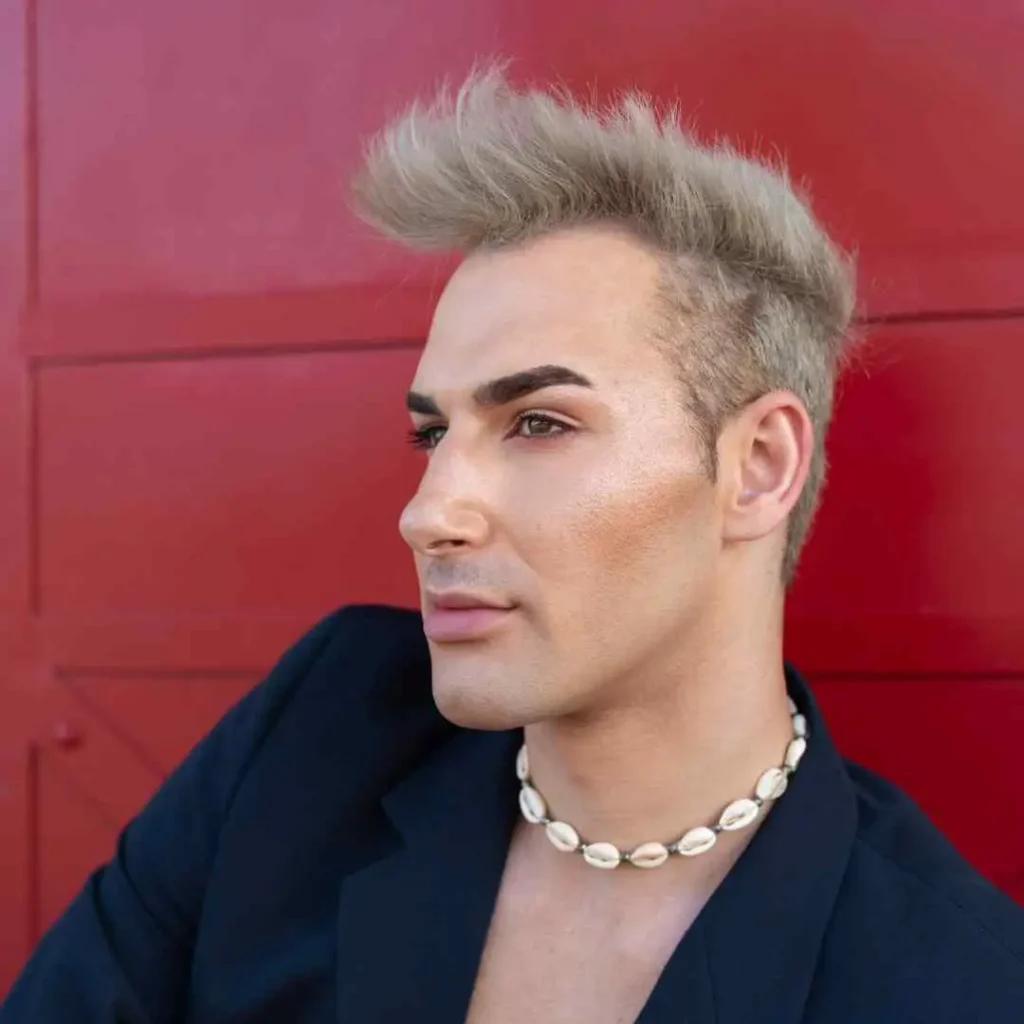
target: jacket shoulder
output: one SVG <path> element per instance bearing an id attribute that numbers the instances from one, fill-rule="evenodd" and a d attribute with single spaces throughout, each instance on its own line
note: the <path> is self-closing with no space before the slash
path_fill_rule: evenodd
<path id="1" fill-rule="evenodd" d="M 312 761 L 321 756 L 336 764 L 358 756 L 366 761 L 379 760 L 383 748 L 415 747 L 446 735 L 453 727 L 441 717 L 432 698 L 429 654 L 418 613 L 400 607 L 368 605 L 347 605 L 329 614 L 298 642 L 271 673 L 245 700 L 259 703 L 268 722 L 255 761 L 286 759 Z M 316 651 L 300 660 L 293 652 Z"/>
<path id="2" fill-rule="evenodd" d="M 418 612 L 382 605 L 351 605 L 338 609 L 319 623 L 294 649 L 315 649 L 317 653 L 285 671 L 291 652 L 246 699 L 260 706 L 264 723 L 259 743 L 246 742 L 250 752 L 228 820 L 228 826 L 289 819 L 299 810 L 295 794 L 304 793 L 306 811 L 315 802 L 336 821 L 348 806 L 372 804 L 418 760 L 451 735 L 455 728 L 439 714 L 432 697 L 429 653 Z"/>
<path id="3" fill-rule="evenodd" d="M 326 845 L 358 822 L 354 813 L 343 814 L 361 792 L 370 798 L 375 784 L 444 727 L 432 705 L 428 654 L 416 613 L 383 607 L 355 606 L 332 612 L 290 647 L 262 681 L 228 711 L 169 776 L 120 835 L 114 857 L 95 872 L 43 938 L 0 1009 L 0 1021 L 57 1024 L 72 1020 L 181 1021 L 196 965 L 219 960 L 226 949 L 244 946 L 291 913 L 284 879 L 309 875 L 311 856 L 324 852 L 324 863 L 337 864 L 340 854 Z M 216 950 L 205 962 L 198 953 L 204 948 Z"/>
<path id="4" fill-rule="evenodd" d="M 858 832 L 824 945 L 820 997 L 830 988 L 843 994 L 845 1009 L 835 1008 L 833 1020 L 858 1019 L 945 1022 L 979 1019 L 1002 1024 L 1020 1020 L 1024 1001 L 1024 910 L 972 868 L 905 792 L 870 771 L 847 764 L 858 804 Z"/>
<path id="5" fill-rule="evenodd" d="M 894 883 L 915 891 L 949 916 L 951 921 L 968 935 L 985 936 L 998 945 L 1024 970 L 1024 909 L 993 885 L 968 863 L 911 798 L 897 787 L 860 766 L 850 765 L 849 770 L 857 795 L 860 814 L 859 845 L 866 857 L 873 857 L 892 877 Z"/>

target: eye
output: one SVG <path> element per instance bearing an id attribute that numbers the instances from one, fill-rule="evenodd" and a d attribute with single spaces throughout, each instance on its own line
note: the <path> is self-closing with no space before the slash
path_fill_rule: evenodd
<path id="1" fill-rule="evenodd" d="M 518 436 L 529 438 L 540 438 L 556 436 L 572 429 L 569 425 L 544 414 L 527 412 L 517 417 L 514 433 Z"/>
<path id="2" fill-rule="evenodd" d="M 442 439 L 447 428 L 440 425 L 427 425 L 409 430 L 408 442 L 418 449 L 428 451 L 435 449 Z"/>
<path id="3" fill-rule="evenodd" d="M 545 414 L 526 412 L 518 416 L 509 436 L 520 437 L 526 439 L 539 439 L 557 436 L 568 432 L 573 429 L 570 425 Z M 447 431 L 447 425 L 433 424 L 411 429 L 408 434 L 408 440 L 415 448 L 429 452 L 437 448 Z"/>

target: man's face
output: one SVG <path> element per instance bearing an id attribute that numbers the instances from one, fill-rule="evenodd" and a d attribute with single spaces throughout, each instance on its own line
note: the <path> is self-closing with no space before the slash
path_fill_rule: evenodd
<path id="1" fill-rule="evenodd" d="M 658 274 L 657 260 L 642 245 L 614 229 L 593 227 L 552 234 L 515 248 L 473 255 L 455 272 L 440 301 L 410 395 L 413 423 L 426 450 L 423 480 L 401 519 L 401 532 L 414 551 L 433 669 L 434 695 L 441 712 L 459 724 L 480 728 L 510 728 L 557 716 L 593 712 L 636 698 L 638 688 L 665 685 L 704 598 L 708 597 L 721 540 L 715 487 L 702 469 L 701 450 L 682 402 L 681 387 L 664 355 L 649 340 Z M 500 609 L 446 608 L 475 601 Z"/>

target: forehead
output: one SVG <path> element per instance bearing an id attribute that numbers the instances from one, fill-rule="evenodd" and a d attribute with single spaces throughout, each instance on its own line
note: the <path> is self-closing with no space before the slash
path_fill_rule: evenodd
<path id="1" fill-rule="evenodd" d="M 599 384 L 653 372 L 661 376 L 669 372 L 657 350 L 645 341 L 653 327 L 660 272 L 658 258 L 624 231 L 606 227 L 587 227 L 547 235 L 518 246 L 471 255 L 455 272 L 439 301 L 415 382 L 416 391 L 472 388 L 484 380 L 536 365 L 559 363 L 579 370 Z"/>

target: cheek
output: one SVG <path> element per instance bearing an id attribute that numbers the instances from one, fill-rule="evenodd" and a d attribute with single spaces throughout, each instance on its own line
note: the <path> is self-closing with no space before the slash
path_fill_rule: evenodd
<path id="1" fill-rule="evenodd" d="M 603 508 L 594 510 L 590 530 L 592 563 L 609 585 L 657 587 L 659 579 L 672 579 L 674 587 L 687 570 L 687 563 L 692 562 L 706 548 L 711 535 L 711 517 L 710 484 L 701 478 L 671 475 L 664 478 L 647 478 L 641 487 L 612 496 Z"/>
<path id="2" fill-rule="evenodd" d="M 604 471 L 581 480 L 570 473 L 559 481 L 551 480 L 528 502 L 515 502 L 525 514 L 516 531 L 522 545 L 519 553 L 543 583 L 598 585 L 606 589 L 625 589 L 642 582 L 654 583 L 658 572 L 679 578 L 680 562 L 698 557 L 712 539 L 714 528 L 714 489 L 710 481 L 700 473 L 674 466 L 653 466 L 637 462 L 624 464 L 615 472 Z M 548 594 L 549 600 L 560 601 L 559 593 Z"/>

